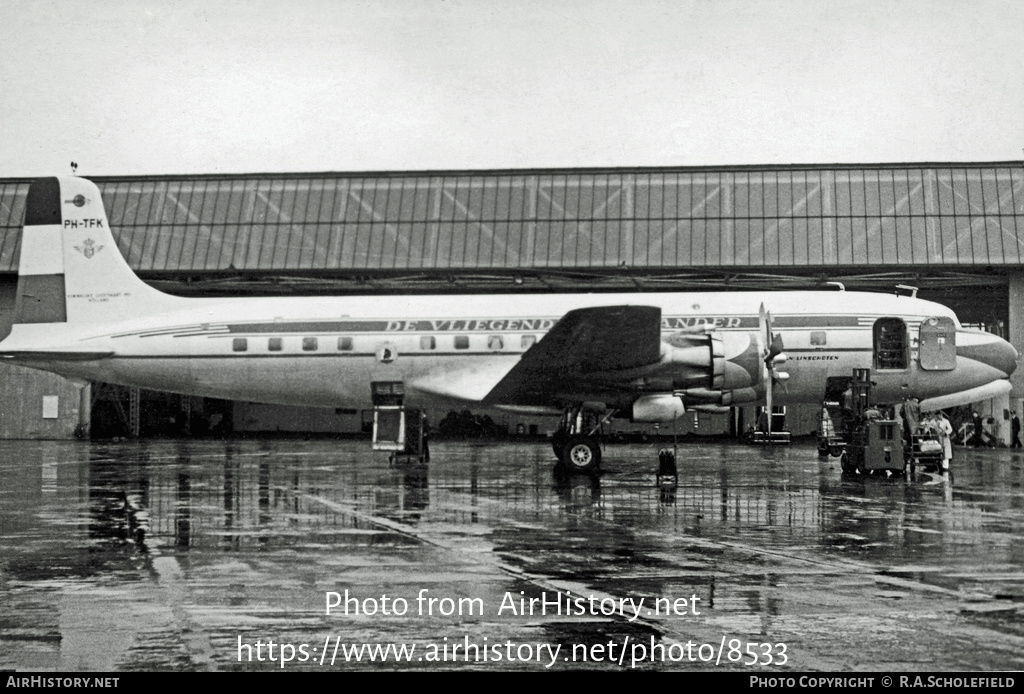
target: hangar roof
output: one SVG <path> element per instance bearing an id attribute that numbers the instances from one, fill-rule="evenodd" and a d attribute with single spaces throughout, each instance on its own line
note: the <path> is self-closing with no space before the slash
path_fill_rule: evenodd
<path id="1" fill-rule="evenodd" d="M 1024 266 L 1024 161 L 989 163 L 687 168 L 540 170 L 103 177 L 93 179 L 99 185 L 119 247 L 134 268 L 149 277 L 245 273 L 329 277 L 403 273 L 536 272 L 714 272 L 834 271 L 961 269 L 965 271 Z M 0 272 L 15 272 L 28 180 L 0 179 Z"/>

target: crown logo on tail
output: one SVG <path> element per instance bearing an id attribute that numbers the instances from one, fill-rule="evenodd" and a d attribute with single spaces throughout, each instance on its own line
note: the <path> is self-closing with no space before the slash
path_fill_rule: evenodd
<path id="1" fill-rule="evenodd" d="M 74 246 L 75 250 L 83 254 L 86 259 L 90 259 L 97 253 L 103 249 L 104 245 L 95 245 L 95 241 L 91 238 L 85 240 L 82 246 Z"/>

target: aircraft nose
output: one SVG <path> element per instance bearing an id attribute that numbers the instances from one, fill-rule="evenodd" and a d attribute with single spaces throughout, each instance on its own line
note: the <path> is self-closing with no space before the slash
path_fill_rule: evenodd
<path id="1" fill-rule="evenodd" d="M 967 345 L 957 344 L 957 354 L 992 367 L 1002 372 L 1008 377 L 1014 372 L 1017 366 L 1018 352 L 1010 343 L 995 335 L 986 335 L 984 340 L 978 340 L 975 334 Z"/>

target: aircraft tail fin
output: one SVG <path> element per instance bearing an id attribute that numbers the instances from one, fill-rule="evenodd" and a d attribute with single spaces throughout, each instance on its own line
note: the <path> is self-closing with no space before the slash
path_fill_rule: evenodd
<path id="1" fill-rule="evenodd" d="M 13 323 L 18 324 L 103 322 L 117 318 L 167 310 L 187 300 L 165 294 L 147 285 L 136 276 L 121 254 L 113 238 L 98 187 L 89 180 L 70 176 L 36 179 L 29 188 L 19 259 L 19 273 Z"/>

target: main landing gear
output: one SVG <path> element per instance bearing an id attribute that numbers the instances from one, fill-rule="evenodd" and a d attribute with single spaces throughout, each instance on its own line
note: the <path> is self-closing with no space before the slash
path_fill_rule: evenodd
<path id="1" fill-rule="evenodd" d="M 553 450 L 563 468 L 572 472 L 592 473 L 597 471 L 600 465 L 602 454 L 600 441 L 601 426 L 615 413 L 611 410 L 602 418 L 596 413 L 585 410 L 579 405 L 565 410 L 552 440 Z"/>

